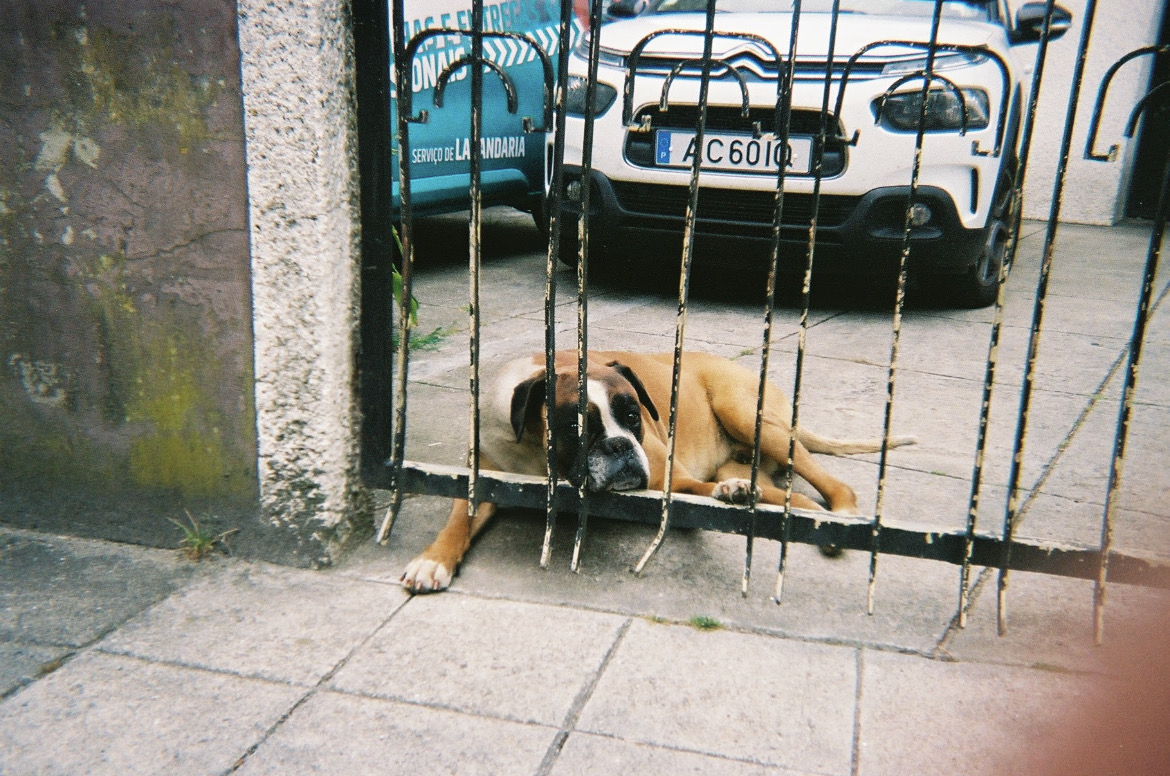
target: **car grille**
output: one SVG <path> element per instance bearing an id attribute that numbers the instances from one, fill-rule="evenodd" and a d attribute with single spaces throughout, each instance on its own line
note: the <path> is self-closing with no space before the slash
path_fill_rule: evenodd
<path id="1" fill-rule="evenodd" d="M 726 131 L 751 132 L 754 123 L 758 123 L 763 131 L 772 131 L 776 129 L 776 112 L 774 107 L 750 107 L 748 118 L 743 118 L 741 107 L 709 105 L 707 111 L 706 130 L 716 132 Z M 636 115 L 634 120 L 638 125 L 648 118 L 652 129 L 676 129 L 693 131 L 698 122 L 698 105 L 670 105 L 666 111 L 659 111 L 657 106 L 643 107 Z M 819 135 L 821 123 L 820 111 L 793 110 L 790 119 L 790 135 Z M 830 115 L 827 130 L 832 137 L 835 123 L 840 134 L 840 124 Z"/>
<path id="2" fill-rule="evenodd" d="M 722 221 L 770 227 L 774 220 L 774 192 L 704 188 L 700 190 L 698 213 L 700 222 Z M 687 187 L 658 184 L 648 184 L 612 181 L 614 192 L 622 209 L 633 214 L 683 219 L 685 215 L 689 192 Z M 818 225 L 826 227 L 839 226 L 847 220 L 860 200 L 859 196 L 821 194 L 818 212 Z M 813 196 L 809 194 L 788 192 L 784 195 L 782 224 L 787 227 L 807 227 L 811 221 Z"/>

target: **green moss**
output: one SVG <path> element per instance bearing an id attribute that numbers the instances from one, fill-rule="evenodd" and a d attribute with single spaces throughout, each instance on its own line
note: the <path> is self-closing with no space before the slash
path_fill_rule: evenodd
<path id="1" fill-rule="evenodd" d="M 210 391 L 215 385 L 216 376 L 222 373 L 215 352 L 198 333 L 198 327 L 183 326 L 175 313 L 157 312 L 149 319 L 138 310 L 124 283 L 124 256 L 104 254 L 82 275 L 102 330 L 102 348 L 107 362 L 108 394 L 105 409 L 109 421 L 131 424 L 128 472 L 136 485 L 179 490 L 185 497 L 247 492 L 251 486 L 247 464 L 228 451 L 221 428 L 223 422 Z"/>
<path id="2" fill-rule="evenodd" d="M 186 154 L 211 137 L 206 115 L 222 89 L 221 84 L 204 76 L 191 74 L 182 68 L 177 36 L 172 25 L 159 21 L 150 28 L 138 28 L 131 34 L 123 34 L 104 27 L 79 27 L 59 28 L 54 32 L 60 58 L 74 74 L 69 89 L 71 106 L 68 115 L 60 115 L 61 123 L 75 134 L 90 134 L 99 125 L 107 123 L 131 126 L 137 129 L 164 133 L 180 154 Z"/>

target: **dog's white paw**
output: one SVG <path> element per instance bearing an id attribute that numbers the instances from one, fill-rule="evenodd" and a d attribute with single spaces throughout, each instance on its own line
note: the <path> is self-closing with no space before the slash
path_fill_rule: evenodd
<path id="1" fill-rule="evenodd" d="M 741 504 L 749 503 L 752 491 L 750 480 L 739 478 L 732 478 L 717 483 L 712 494 L 714 498 L 728 503 Z M 756 487 L 756 498 L 759 499 L 762 495 L 762 488 Z"/>
<path id="2" fill-rule="evenodd" d="M 437 592 L 448 588 L 452 579 L 452 573 L 443 563 L 425 558 L 420 556 L 409 563 L 399 581 L 410 593 L 422 593 Z"/>

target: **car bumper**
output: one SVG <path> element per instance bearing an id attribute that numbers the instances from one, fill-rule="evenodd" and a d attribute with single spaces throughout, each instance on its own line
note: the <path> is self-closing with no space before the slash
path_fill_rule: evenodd
<path id="1" fill-rule="evenodd" d="M 608 253 L 663 262 L 676 260 L 682 249 L 688 191 L 686 186 L 615 181 L 594 170 L 589 198 L 591 244 Z M 879 187 L 861 195 L 820 194 L 816 214 L 814 266 L 824 270 L 876 275 L 897 266 L 904 246 L 905 209 L 910 190 L 908 186 Z M 774 192 L 701 188 L 695 230 L 695 264 L 720 264 L 731 261 L 740 266 L 767 268 L 771 263 L 775 198 Z M 930 221 L 911 230 L 908 266 L 917 273 L 961 273 L 976 263 L 986 243 L 987 230 L 964 228 L 953 199 L 941 187 L 919 186 L 913 201 L 930 208 Z M 785 192 L 779 252 L 781 271 L 799 272 L 807 265 L 807 252 L 813 221 L 813 194 L 799 192 Z M 567 222 L 574 222 L 581 213 L 581 203 L 565 196 L 561 211 Z M 565 166 L 567 189 L 582 178 L 580 167 Z"/>

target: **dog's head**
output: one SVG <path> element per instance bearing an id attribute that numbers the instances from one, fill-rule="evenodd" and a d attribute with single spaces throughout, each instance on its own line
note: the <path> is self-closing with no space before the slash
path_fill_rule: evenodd
<path id="1" fill-rule="evenodd" d="M 559 474 L 578 486 L 584 481 L 589 491 L 628 490 L 646 488 L 649 476 L 649 463 L 641 444 L 644 438 L 643 411 L 656 423 L 659 415 L 643 384 L 631 369 L 615 361 L 602 365 L 591 365 L 587 372 L 586 457 L 584 462 L 578 461 L 578 370 L 576 364 L 556 370 L 555 411 L 551 422 Z M 511 403 L 511 425 L 519 442 L 526 433 L 539 433 L 542 438 L 547 421 L 545 409 L 546 380 L 543 371 L 516 386 Z"/>

